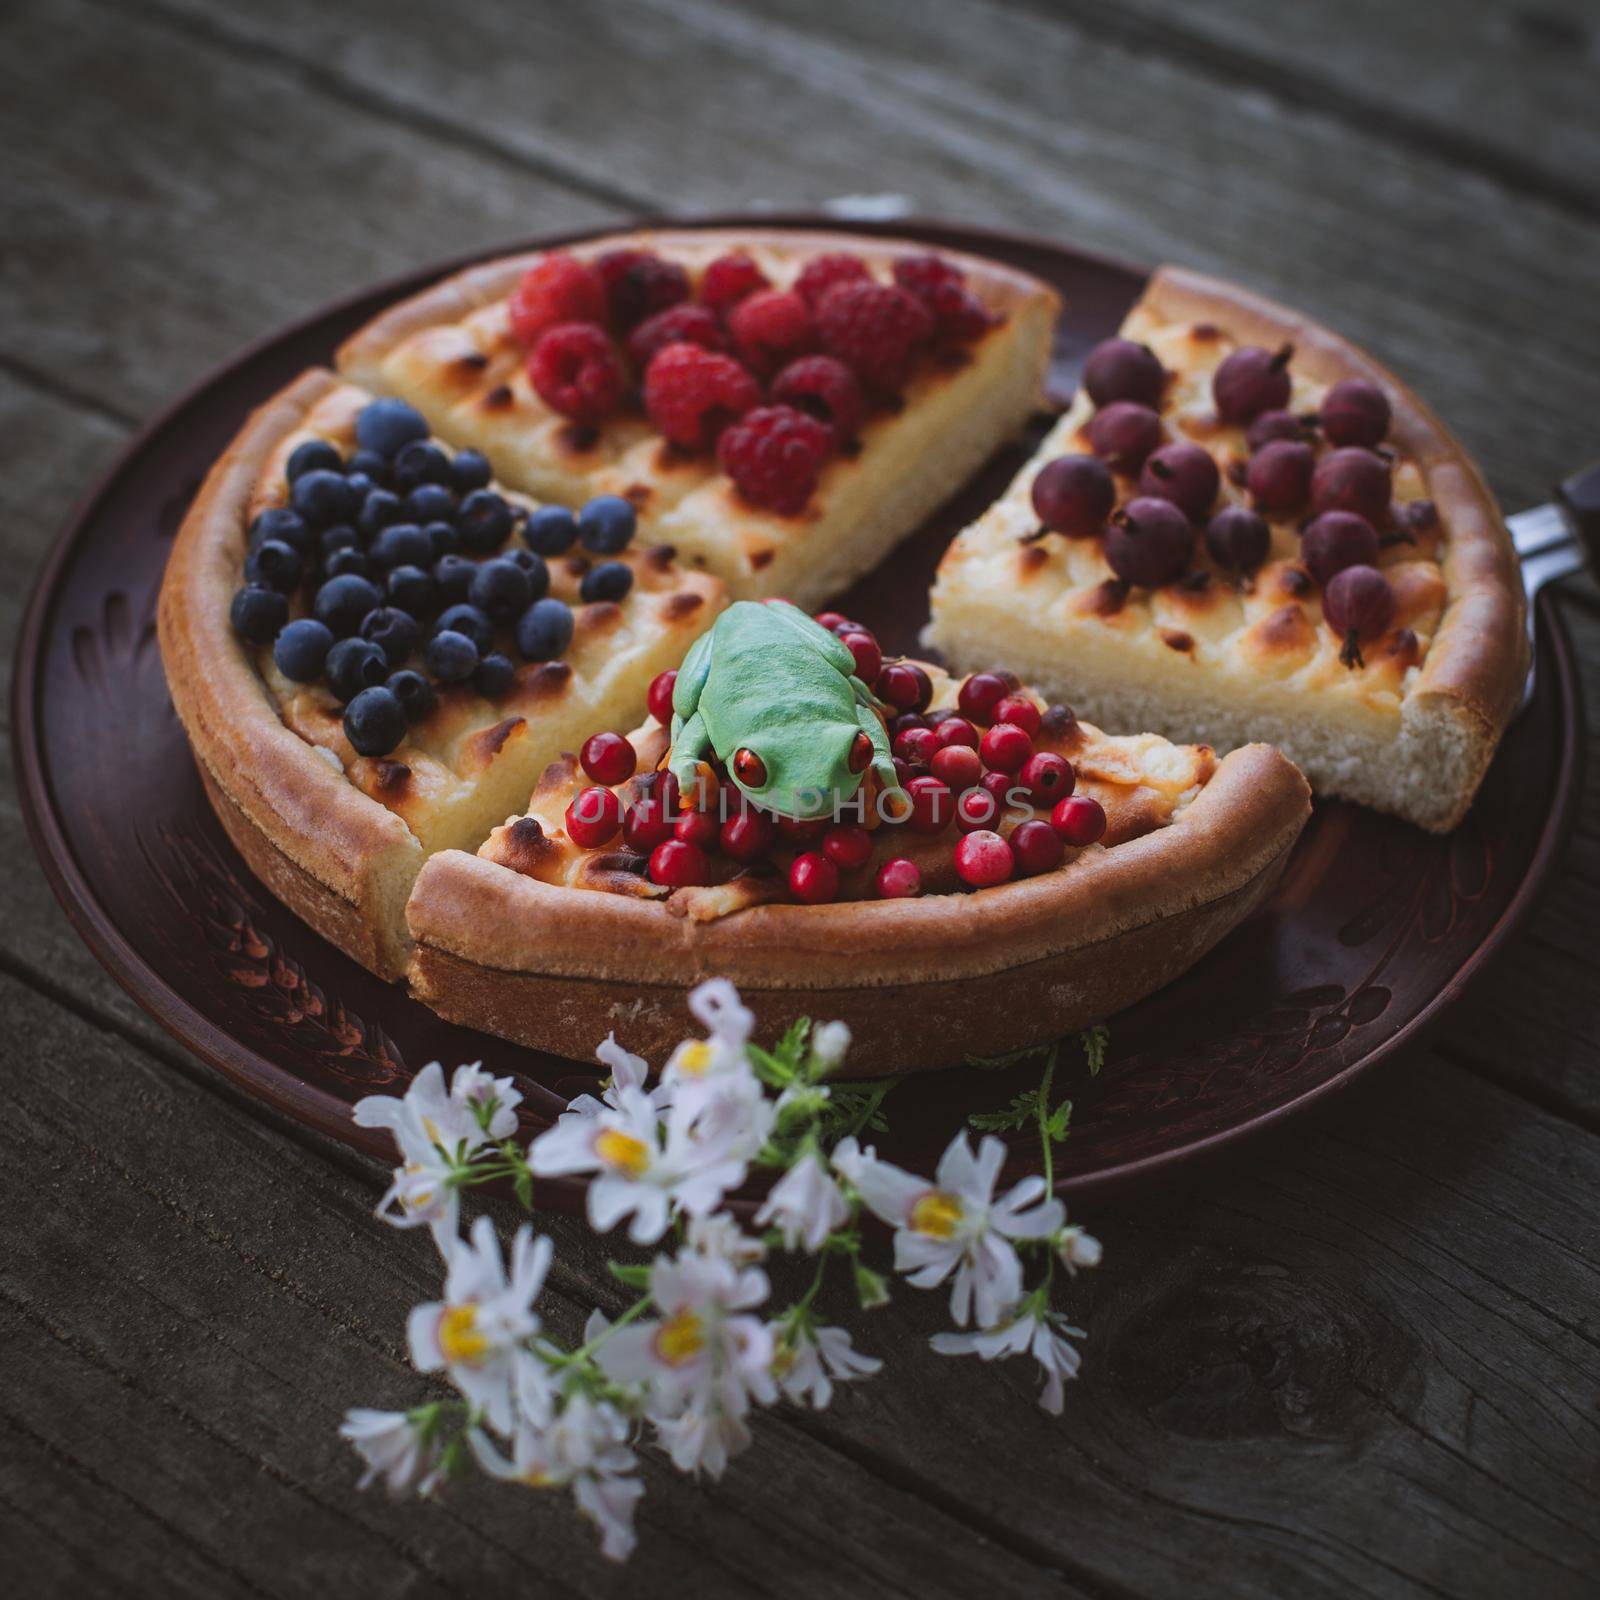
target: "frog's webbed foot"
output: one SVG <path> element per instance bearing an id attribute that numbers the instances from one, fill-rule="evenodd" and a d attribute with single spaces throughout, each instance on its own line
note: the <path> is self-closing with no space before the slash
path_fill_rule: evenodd
<path id="1" fill-rule="evenodd" d="M 686 719 L 675 716 L 673 720 L 672 740 L 667 763 L 668 769 L 678 781 L 680 791 L 689 792 L 698 781 L 700 764 L 708 759 L 711 753 L 711 742 L 701 714 L 697 711 Z"/>

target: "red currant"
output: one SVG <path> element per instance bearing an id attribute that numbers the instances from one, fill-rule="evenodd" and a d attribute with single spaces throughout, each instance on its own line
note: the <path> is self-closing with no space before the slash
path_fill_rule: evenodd
<path id="1" fill-rule="evenodd" d="M 968 833 L 981 829 L 992 829 L 1001 815 L 1002 801 L 983 787 L 971 787 L 961 793 L 957 801 L 956 812 L 956 825 L 961 832 Z"/>
<path id="2" fill-rule="evenodd" d="M 911 764 L 927 766 L 940 747 L 937 737 L 933 731 L 924 727 L 912 727 L 895 736 L 892 752 Z"/>
<path id="3" fill-rule="evenodd" d="M 1041 725 L 1041 713 L 1033 701 L 1024 694 L 1011 694 L 1000 701 L 994 709 L 992 720 L 995 724 L 1008 722 L 1020 727 L 1031 737 L 1037 734 Z"/>
<path id="4" fill-rule="evenodd" d="M 824 904 L 836 898 L 839 887 L 838 869 L 828 857 L 818 852 L 807 852 L 796 857 L 791 865 L 789 875 L 789 887 L 796 899 L 808 904 Z"/>
<path id="5" fill-rule="evenodd" d="M 941 745 L 964 745 L 976 750 L 979 742 L 979 736 L 973 724 L 964 717 L 949 715 L 941 718 L 935 725 L 934 729 Z"/>
<path id="6" fill-rule="evenodd" d="M 623 835 L 629 847 L 641 853 L 649 852 L 672 837 L 676 811 L 669 809 L 663 796 L 657 793 L 646 797 L 627 809 L 623 819 Z"/>
<path id="7" fill-rule="evenodd" d="M 841 628 L 847 625 L 848 621 L 842 614 L 832 611 L 825 611 L 814 614 L 814 619 L 819 625 L 830 631 L 836 632 Z"/>
<path id="8" fill-rule="evenodd" d="M 950 789 L 936 777 L 924 775 L 911 778 L 904 788 L 911 801 L 911 811 L 907 823 L 913 832 L 930 835 L 939 833 L 948 825 L 955 813 Z"/>
<path id="9" fill-rule="evenodd" d="M 1003 883 L 1012 876 L 1015 861 L 1011 847 L 998 833 L 985 829 L 966 834 L 955 847 L 955 864 L 957 872 L 964 882 L 975 888 L 991 887 Z"/>
<path id="10" fill-rule="evenodd" d="M 931 680 L 923 669 L 910 662 L 898 661 L 884 665 L 875 684 L 875 691 L 880 698 L 902 711 L 922 712 L 931 701 L 932 689 Z"/>
<path id="11" fill-rule="evenodd" d="M 992 770 L 1009 774 L 1019 772 L 1032 753 L 1031 737 L 1025 728 L 1013 723 L 998 721 L 985 732 L 980 743 L 980 754 L 985 765 Z"/>
<path id="12" fill-rule="evenodd" d="M 957 792 L 970 788 L 978 783 L 981 776 L 981 760 L 976 750 L 964 744 L 951 744 L 935 750 L 929 764 L 932 774 Z"/>
<path id="13" fill-rule="evenodd" d="M 840 632 L 839 638 L 850 650 L 855 662 L 855 673 L 869 688 L 876 682 L 883 665 L 882 653 L 874 637 L 869 632 L 852 630 Z"/>
<path id="14" fill-rule="evenodd" d="M 987 771 L 981 777 L 979 785 L 1003 805 L 1008 803 L 1009 797 L 1016 784 L 1016 775 L 998 771 Z"/>
<path id="15" fill-rule="evenodd" d="M 1027 877 L 1049 871 L 1061 864 L 1064 854 L 1063 841 L 1050 824 L 1037 818 L 1019 824 L 1012 832 L 1009 839 L 1019 872 Z"/>
<path id="16" fill-rule="evenodd" d="M 1084 795 L 1074 795 L 1059 801 L 1053 809 L 1049 823 L 1065 845 L 1080 848 L 1097 843 L 1105 833 L 1107 821 L 1103 807 L 1091 797 Z"/>
<path id="17" fill-rule="evenodd" d="M 682 842 L 691 844 L 702 850 L 711 850 L 719 844 L 721 829 L 717 818 L 711 811 L 691 810 L 679 814 L 674 827 L 675 837 Z"/>
<path id="18" fill-rule="evenodd" d="M 748 863 L 761 859 L 769 853 L 777 836 L 777 830 L 771 818 L 766 813 L 753 809 L 744 809 L 723 823 L 720 830 L 720 841 L 722 850 L 737 861 Z"/>
<path id="19" fill-rule="evenodd" d="M 903 789 L 912 774 L 910 765 L 902 756 L 892 756 L 892 762 L 896 775 L 896 782 Z"/>
<path id="20" fill-rule="evenodd" d="M 669 839 L 656 846 L 652 851 L 649 862 L 649 876 L 656 884 L 674 888 L 704 885 L 710 882 L 710 862 L 704 851 L 697 845 L 677 839 Z"/>
<path id="21" fill-rule="evenodd" d="M 673 697 L 678 674 L 676 670 L 668 670 L 659 674 L 652 680 L 648 693 L 648 711 L 656 720 L 664 725 L 670 725 L 673 714 Z"/>
<path id="22" fill-rule="evenodd" d="M 580 754 L 581 764 L 586 775 L 597 783 L 610 786 L 623 783 L 634 774 L 637 762 L 636 753 L 629 741 L 616 733 L 602 732 L 592 736 L 583 744 Z"/>
<path id="23" fill-rule="evenodd" d="M 879 897 L 887 899 L 917 897 L 921 892 L 921 873 L 916 864 L 909 859 L 901 857 L 892 859 L 884 863 L 877 874 L 876 887 Z"/>
<path id="24" fill-rule="evenodd" d="M 1035 804 L 1045 808 L 1072 794 L 1075 787 L 1075 772 L 1070 762 L 1058 754 L 1051 752 L 1038 752 L 1028 759 L 1020 774 L 1020 785 L 1028 791 Z"/>
<path id="25" fill-rule="evenodd" d="M 975 723 L 989 724 L 995 720 L 994 709 L 1008 693 L 1008 686 L 1002 677 L 994 673 L 978 673 L 966 678 L 958 692 L 958 703 L 962 714 Z"/>
<path id="26" fill-rule="evenodd" d="M 822 840 L 822 851 L 832 863 L 842 870 L 852 870 L 864 865 L 872 854 L 872 834 L 863 826 L 852 824 L 838 824 L 828 829 Z"/>
<path id="27" fill-rule="evenodd" d="M 818 842 L 829 823 L 826 818 L 807 819 L 803 820 L 779 815 L 776 824 L 786 839 L 800 845 L 808 845 Z"/>
<path id="28" fill-rule="evenodd" d="M 591 787 L 581 791 L 566 808 L 565 825 L 569 837 L 579 846 L 586 849 L 597 848 L 611 842 L 623 824 L 622 806 L 619 796 L 609 788 Z"/>

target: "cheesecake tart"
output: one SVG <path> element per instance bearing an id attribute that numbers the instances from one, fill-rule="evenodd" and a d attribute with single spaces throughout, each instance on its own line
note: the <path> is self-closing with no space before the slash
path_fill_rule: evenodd
<path id="1" fill-rule="evenodd" d="M 620 494 L 635 506 L 644 538 L 673 545 L 682 564 L 718 575 L 735 597 L 783 596 L 812 607 L 871 569 L 974 473 L 1038 406 L 1059 301 L 1041 281 L 991 261 L 863 235 L 756 229 L 641 232 L 595 239 L 562 251 L 514 256 L 473 267 L 386 311 L 342 346 L 336 364 L 352 383 L 414 403 L 442 439 L 484 452 L 503 482 L 543 498 L 575 505 L 597 494 Z"/>
<path id="2" fill-rule="evenodd" d="M 1527 670 L 1525 602 L 1510 538 L 1483 479 L 1458 442 L 1413 392 L 1363 352 L 1307 319 L 1228 284 L 1168 266 L 1155 274 L 1116 338 L 1092 352 L 1081 392 L 1003 497 L 954 540 L 938 571 L 926 639 L 958 670 L 1004 664 L 1107 726 L 1145 727 L 1226 750 L 1260 740 L 1274 744 L 1300 766 L 1317 792 L 1374 806 L 1441 833 L 1461 821 L 1518 701 Z"/>

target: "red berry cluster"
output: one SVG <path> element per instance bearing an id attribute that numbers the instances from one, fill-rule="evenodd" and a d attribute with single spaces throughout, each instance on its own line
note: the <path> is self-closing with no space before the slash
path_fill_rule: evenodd
<path id="1" fill-rule="evenodd" d="M 526 273 L 510 300 L 511 330 L 528 351 L 528 380 L 546 405 L 577 423 L 596 427 L 636 398 L 665 439 L 685 451 L 716 451 L 719 464 L 750 504 L 788 516 L 804 509 L 829 458 L 853 443 L 871 401 L 887 401 L 906 385 L 919 358 L 936 344 L 969 342 L 981 336 L 994 320 L 954 265 L 932 254 L 897 261 L 892 285 L 876 281 L 863 260 L 846 253 L 824 253 L 809 260 L 790 289 L 775 288 L 751 256 L 736 252 L 716 258 L 701 272 L 698 291 L 684 268 L 649 251 L 621 248 L 584 261 L 564 252 L 549 253 Z"/>

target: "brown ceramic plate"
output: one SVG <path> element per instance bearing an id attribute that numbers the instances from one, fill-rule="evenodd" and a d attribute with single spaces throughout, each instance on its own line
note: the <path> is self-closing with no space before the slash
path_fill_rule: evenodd
<path id="1" fill-rule="evenodd" d="M 203 1059 L 264 1102 L 356 1146 L 387 1156 L 386 1136 L 355 1128 L 348 1109 L 363 1094 L 400 1085 L 423 1063 L 477 1061 L 520 1076 L 530 1132 L 548 1121 L 586 1080 L 584 1069 L 446 1022 L 358 967 L 290 915 L 253 879 L 210 813 L 168 696 L 155 643 L 155 600 L 171 538 L 202 476 L 253 406 L 311 363 L 327 362 L 340 340 L 387 303 L 422 286 L 458 261 L 361 293 L 258 343 L 205 380 L 140 434 L 83 503 L 55 547 L 24 621 L 14 682 L 13 738 L 28 824 L 58 895 L 86 941 L 135 998 Z M 1580 778 L 1581 722 L 1571 653 L 1552 609 L 1540 607 L 1538 697 L 1508 735 L 1467 823 L 1446 839 L 1345 804 L 1319 805 L 1273 902 L 1180 981 L 1113 1020 L 1109 1064 L 1091 1081 L 1073 1050 L 1057 1082 L 1075 1101 L 1071 1135 L 1056 1159 L 1061 1188 L 1081 1195 L 1167 1174 L 1315 1102 L 1418 1037 L 1509 935 L 1561 853 Z M 1115 329 L 1143 284 L 1140 270 L 1046 241 L 924 221 L 869 227 L 1002 259 L 1054 283 L 1068 306 L 1057 341 L 1051 387 L 1065 400 L 1085 350 Z M 877 630 L 887 649 L 910 649 L 926 616 L 926 588 L 950 536 L 1002 489 L 1039 434 L 1007 453 L 840 605 Z M 996 1072 L 950 1071 L 918 1079 L 890 1099 L 891 1131 L 877 1140 L 885 1153 L 926 1171 L 969 1112 L 1001 1107 L 1038 1072 L 1037 1065 Z M 1038 1163 L 1035 1141 L 1015 1135 L 1018 1173 Z M 837 218 L 783 216 L 783 226 L 839 227 Z M 552 1184 L 549 1201 L 570 1206 L 582 1189 Z"/>

